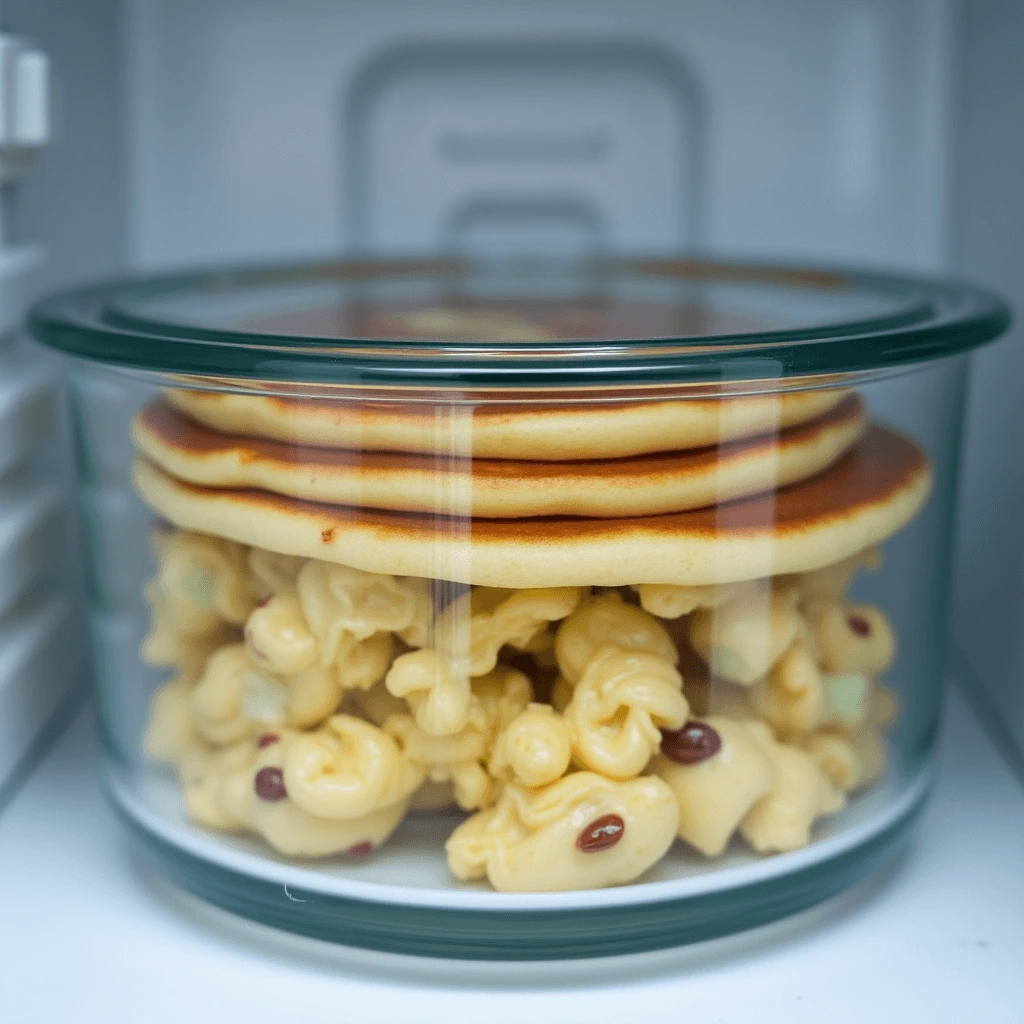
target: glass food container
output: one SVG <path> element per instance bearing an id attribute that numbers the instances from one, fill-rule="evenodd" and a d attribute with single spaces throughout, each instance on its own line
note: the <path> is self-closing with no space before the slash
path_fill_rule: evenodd
<path id="1" fill-rule="evenodd" d="M 464 958 L 536 959 L 625 953 L 706 939 L 773 920 L 836 894 L 898 856 L 929 787 L 944 671 L 950 557 L 966 351 L 1004 331 L 1009 314 L 997 299 L 970 287 L 888 276 L 660 259 L 571 262 L 356 261 L 163 277 L 64 293 L 37 306 L 29 321 L 34 337 L 69 356 L 91 577 L 91 620 L 107 783 L 115 807 L 148 859 L 174 882 L 231 911 L 307 935 L 375 949 Z"/>

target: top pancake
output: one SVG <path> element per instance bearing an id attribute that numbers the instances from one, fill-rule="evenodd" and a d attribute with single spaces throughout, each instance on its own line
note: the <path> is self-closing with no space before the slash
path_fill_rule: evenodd
<path id="1" fill-rule="evenodd" d="M 552 462 L 460 458 L 454 453 L 432 455 L 328 449 L 221 433 L 199 424 L 158 398 L 145 407 L 131 426 L 134 443 L 155 464 L 179 479 L 204 486 L 258 488 L 305 500 L 372 508 L 491 518 L 562 515 L 605 517 L 647 515 L 703 507 L 793 484 L 824 470 L 858 440 L 867 425 L 863 405 L 857 395 L 852 395 L 818 419 L 784 431 L 704 449 L 614 459 Z"/>
<path id="2" fill-rule="evenodd" d="M 336 562 L 373 572 L 510 588 L 576 585 L 620 586 L 643 583 L 718 584 L 811 570 L 830 565 L 885 539 L 915 516 L 930 490 L 931 473 L 923 454 L 905 437 L 873 425 L 852 450 L 824 474 L 774 493 L 701 510 L 619 519 L 553 517 L 497 520 L 468 519 L 365 510 L 308 502 L 256 490 L 200 487 L 177 480 L 143 458 L 136 461 L 134 477 L 137 492 L 154 511 L 177 526 L 284 553 Z"/>
<path id="3" fill-rule="evenodd" d="M 840 389 L 771 394 L 748 397 L 548 404 L 458 404 L 336 400 L 169 389 L 165 396 L 172 405 L 201 423 L 223 433 L 265 438 L 291 444 L 345 449 L 457 455 L 476 458 L 567 461 L 610 458 L 707 447 L 733 440 L 781 430 L 817 418 L 840 403 L 849 392 Z"/>

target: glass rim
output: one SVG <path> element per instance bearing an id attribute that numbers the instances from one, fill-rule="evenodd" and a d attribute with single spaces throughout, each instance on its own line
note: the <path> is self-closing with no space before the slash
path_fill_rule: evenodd
<path id="1" fill-rule="evenodd" d="M 957 281 L 908 275 L 764 262 L 734 262 L 687 256 L 614 259 L 474 261 L 445 256 L 434 258 L 363 258 L 219 268 L 132 277 L 58 292 L 35 303 L 28 316 L 28 332 L 41 343 L 71 356 L 123 369 L 213 378 L 420 389 L 590 389 L 803 378 L 894 368 L 962 353 L 1000 336 L 1012 321 L 1008 306 L 991 291 Z M 800 289 L 813 296 L 860 296 L 896 302 L 894 310 L 879 316 L 827 319 L 802 326 L 675 337 L 500 340 L 318 336 L 257 332 L 250 329 L 180 322 L 138 312 L 134 307 L 151 299 L 224 295 L 291 285 L 468 281 L 525 266 L 544 279 L 643 282 Z"/>

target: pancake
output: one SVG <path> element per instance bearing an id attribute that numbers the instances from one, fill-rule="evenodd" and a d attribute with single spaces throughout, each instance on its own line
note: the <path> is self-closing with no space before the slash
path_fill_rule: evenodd
<path id="1" fill-rule="evenodd" d="M 863 405 L 857 396 L 852 395 L 820 418 L 780 433 L 718 447 L 621 459 L 562 462 L 495 460 L 298 447 L 275 441 L 219 433 L 188 418 L 160 398 L 149 404 L 132 423 L 134 443 L 153 463 L 181 480 L 204 486 L 256 488 L 310 501 L 401 511 L 494 518 L 570 515 L 593 517 L 627 517 L 695 509 L 792 484 L 825 470 L 858 440 L 867 425 Z"/>
<path id="2" fill-rule="evenodd" d="M 715 584 L 816 569 L 837 562 L 888 537 L 915 516 L 929 493 L 931 474 L 925 457 L 910 441 L 880 426 L 871 426 L 856 446 L 827 472 L 776 493 L 701 510 L 619 519 L 553 517 L 512 520 L 471 520 L 349 508 L 301 501 L 258 490 L 204 488 L 175 479 L 142 457 L 135 461 L 134 478 L 138 494 L 155 512 L 177 526 L 284 553 L 327 560 L 378 573 L 445 579 L 463 583 L 512 588 L 587 585 L 619 586 L 642 583 Z"/>
<path id="3" fill-rule="evenodd" d="M 346 449 L 407 452 L 431 454 L 455 452 L 476 458 L 567 461 L 621 457 L 714 446 L 730 440 L 774 432 L 817 418 L 840 403 L 849 391 L 821 390 L 735 398 L 551 404 L 452 404 L 365 402 L 169 389 L 165 397 L 180 410 L 208 427 L 225 433 L 259 437 L 294 444 Z"/>

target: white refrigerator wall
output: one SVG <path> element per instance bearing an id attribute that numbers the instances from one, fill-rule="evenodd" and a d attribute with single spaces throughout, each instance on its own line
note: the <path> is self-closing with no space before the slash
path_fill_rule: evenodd
<path id="1" fill-rule="evenodd" d="M 48 283 L 107 274 L 121 265 L 147 269 L 197 263 L 308 256 L 360 247 L 387 251 L 518 243 L 516 223 L 547 244 L 645 250 L 693 243 L 721 253 L 966 272 L 1024 301 L 1024 200 L 1016 186 L 1024 150 L 1019 50 L 1024 36 L 1024 4 L 1011 0 L 694 0 L 685 3 L 609 0 L 430 5 L 408 0 L 75 0 L 4 0 L 9 28 L 36 37 L 52 56 L 58 88 L 58 138 L 40 176 L 16 197 L 12 219 L 16 233 L 50 248 Z M 1006 455 L 1024 445 L 1024 418 L 1017 392 L 1023 363 L 1019 334 L 977 358 L 968 417 L 956 619 L 957 637 L 1024 742 L 1024 529 L 1024 468 Z M 466 42 L 486 46 L 487 60 L 467 58 Z"/>
<path id="2" fill-rule="evenodd" d="M 1021 169 L 1024 165 L 1024 76 L 1020 57 L 1024 40 L 1024 4 L 1018 0 L 974 0 L 965 6 L 961 45 L 961 100 L 956 172 L 955 260 L 959 269 L 999 290 L 1014 306 L 1017 322 L 1009 338 L 975 355 L 964 444 L 954 616 L 954 633 L 979 681 L 995 700 L 999 716 L 1016 740 L 1018 750 L 1024 752 L 1024 329 L 1024 191 L 1021 186 Z"/>
<path id="3" fill-rule="evenodd" d="M 46 254 L 41 286 L 53 288 L 67 281 L 110 276 L 125 265 L 125 121 L 123 115 L 122 37 L 123 9 L 117 0 L 0 0 L 4 29 L 37 43 L 50 58 L 53 83 L 53 139 L 34 176 L 19 184 L 11 198 L 10 230 L 18 240 L 42 244 Z"/>
<path id="4" fill-rule="evenodd" d="M 562 73 L 572 100 L 531 92 L 529 63 L 521 64 L 518 81 L 497 81 L 485 66 L 460 74 L 442 49 L 419 79 L 386 80 L 364 105 L 373 124 L 363 162 L 386 179 L 371 182 L 363 241 L 388 250 L 437 247 L 456 205 L 478 194 L 495 195 L 494 142 L 535 196 L 566 193 L 561 181 L 605 222 L 607 244 L 628 249 L 679 244 L 678 192 L 694 183 L 664 179 L 662 167 L 684 167 L 677 147 L 701 149 L 701 242 L 720 251 L 932 267 L 942 263 L 947 232 L 952 8 L 945 0 L 690 0 L 685 4 L 604 0 L 439 5 L 397 0 L 371 4 L 325 0 L 130 0 L 126 46 L 130 177 L 129 250 L 133 263 L 143 267 L 336 251 L 353 242 L 349 192 L 355 188 L 345 144 L 352 126 L 352 98 L 373 58 L 410 42 L 586 41 L 652 48 L 677 72 L 645 77 L 625 58 L 609 70 L 625 83 L 615 95 L 597 88 L 593 60 L 567 58 Z M 663 137 L 673 130 L 671 78 L 683 77 L 702 132 L 677 117 L 672 146 Z M 537 145 L 568 120 L 580 148 L 537 154 Z M 523 110 L 545 123 L 541 137 L 523 137 Z M 401 116 L 402 97 L 430 123 Z M 461 189 L 446 191 L 439 178 L 458 177 Z M 466 169 L 466 154 L 475 159 L 477 183 Z"/>
<path id="5" fill-rule="evenodd" d="M 86 655 L 81 577 L 66 540 L 76 534 L 72 495 L 74 476 L 68 419 L 59 401 L 61 366 L 11 335 L 35 291 L 88 274 L 105 272 L 122 261 L 125 249 L 117 233 L 117 169 L 124 163 L 109 143 L 122 135 L 118 90 L 114 85 L 119 58 L 118 4 L 83 1 L 70 19 L 61 5 L 44 0 L 8 0 L 0 5 L 2 139 L 0 197 L 0 544 L 0 809 L 77 702 Z M 51 117 L 49 57 L 59 62 L 64 80 L 75 83 L 70 95 L 61 96 L 61 112 L 71 119 Z M 49 155 L 55 127 L 58 135 L 57 153 Z M 60 422 L 59 441 L 53 444 L 54 422 Z"/>

